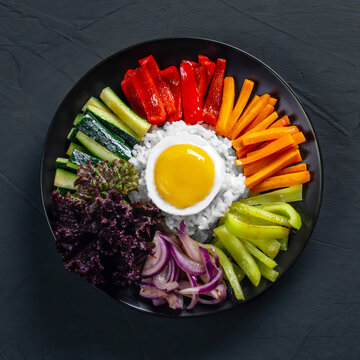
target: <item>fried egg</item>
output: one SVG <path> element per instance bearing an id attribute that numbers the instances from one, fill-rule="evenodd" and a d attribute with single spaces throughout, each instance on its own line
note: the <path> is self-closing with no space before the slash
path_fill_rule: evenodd
<path id="1" fill-rule="evenodd" d="M 225 166 L 223 161 L 214 148 L 204 139 L 197 135 L 191 135 L 187 133 L 180 133 L 176 135 L 165 137 L 151 149 L 147 163 L 145 179 L 149 197 L 162 211 L 175 215 L 191 215 L 199 212 L 209 205 L 220 189 L 224 179 Z"/>

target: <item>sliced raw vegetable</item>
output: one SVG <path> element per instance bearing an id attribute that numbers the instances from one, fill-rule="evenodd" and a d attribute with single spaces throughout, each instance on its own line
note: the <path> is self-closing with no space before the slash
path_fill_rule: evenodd
<path id="1" fill-rule="evenodd" d="M 97 157 L 103 160 L 107 160 L 112 163 L 115 159 L 119 159 L 119 157 L 113 153 L 103 146 L 99 144 L 81 131 L 77 131 L 76 137 L 79 141 L 81 143 L 88 149 L 88 151 Z"/>
<path id="2" fill-rule="evenodd" d="M 289 224 L 293 227 L 298 230 L 300 229 L 302 224 L 300 215 L 299 214 L 290 204 L 282 202 L 274 202 L 272 203 L 258 205 L 256 208 L 262 209 L 268 212 L 276 214 L 287 217 L 288 221 Z"/>
<path id="3" fill-rule="evenodd" d="M 291 225 L 287 218 L 283 216 L 281 216 L 282 214 L 275 213 L 265 208 L 261 207 L 256 207 L 239 202 L 233 202 L 230 208 L 230 212 L 238 212 L 250 216 L 260 219 L 265 220 L 271 223 L 288 227 L 291 227 Z"/>
<path id="4" fill-rule="evenodd" d="M 253 131 L 247 133 L 241 137 L 243 145 L 246 146 L 270 140 L 274 140 L 279 138 L 287 134 L 294 134 L 300 130 L 295 126 L 287 126 L 289 127 L 284 127 L 269 129 L 262 130 L 258 131 L 254 128 Z M 276 116 L 274 120 L 276 119 L 277 115 Z"/>
<path id="5" fill-rule="evenodd" d="M 285 149 L 280 152 L 274 154 L 259 160 L 244 166 L 243 167 L 243 172 L 246 177 L 247 177 L 254 174 L 258 172 L 264 168 L 271 165 L 274 162 L 281 156 L 285 154 L 296 153 L 296 156 L 294 156 L 292 164 L 303 160 L 301 157 L 300 152 L 296 152 L 297 150 L 291 147 L 286 149 Z"/>
<path id="6" fill-rule="evenodd" d="M 225 253 L 221 250 L 218 248 L 216 248 L 217 255 L 219 256 L 220 263 L 226 276 L 226 277 L 234 291 L 235 297 L 239 300 L 244 300 L 244 297 L 242 289 L 237 276 L 234 270 L 233 265 L 229 260 Z"/>
<path id="7" fill-rule="evenodd" d="M 288 117 L 288 116 L 284 115 L 286 116 L 284 116 L 278 120 L 273 123 L 273 124 L 268 127 L 270 128 L 275 128 L 279 127 L 286 126 L 290 125 L 290 121 Z"/>
<path id="8" fill-rule="evenodd" d="M 249 252 L 252 255 L 263 263 L 270 267 L 271 268 L 273 268 L 277 266 L 277 263 L 271 258 L 267 256 L 255 246 L 250 242 L 246 240 L 242 239 L 241 240 L 245 247 Z"/>
<path id="9" fill-rule="evenodd" d="M 243 85 L 236 103 L 234 108 L 228 120 L 224 125 L 223 130 L 224 135 L 229 136 L 231 131 L 233 128 L 235 124 L 243 112 L 247 103 L 249 99 L 254 86 L 254 82 L 248 79 L 245 79 Z M 251 107 L 251 102 L 250 105 Z"/>
<path id="10" fill-rule="evenodd" d="M 122 82 L 121 83 L 121 87 L 124 94 L 131 108 L 137 115 L 146 120 L 147 120 L 147 116 L 144 108 L 134 84 L 133 77 L 135 72 L 133 69 L 129 69 L 125 74 L 125 76 Z"/>
<path id="11" fill-rule="evenodd" d="M 148 72 L 154 83 L 157 89 L 168 116 L 170 116 L 176 112 L 176 110 L 174 98 L 168 86 L 162 78 L 160 72 L 160 70 L 153 56 L 151 55 L 138 61 L 144 69 Z"/>
<path id="12" fill-rule="evenodd" d="M 286 238 L 277 239 L 276 242 L 277 240 L 280 244 L 280 250 L 287 251 L 288 247 L 288 237 L 284 237 Z"/>
<path id="13" fill-rule="evenodd" d="M 266 238 L 252 238 L 246 240 L 258 248 L 266 255 L 272 259 L 274 259 L 277 255 L 280 249 L 280 243 L 274 239 Z"/>
<path id="14" fill-rule="evenodd" d="M 279 156 L 272 162 L 264 167 L 253 175 L 246 178 L 245 183 L 248 188 L 251 189 L 257 185 L 264 181 L 271 176 L 284 167 L 292 164 L 298 161 L 299 157 L 301 159 L 299 150 L 292 150 L 290 149 Z M 276 185 L 277 181 L 272 183 L 264 186 L 265 187 L 270 185 L 270 186 L 267 190 L 274 189 L 271 186 Z M 280 187 L 282 187 L 300 184 L 301 182 L 300 182 L 290 184 L 286 185 Z M 293 175 L 294 174 L 280 175 L 283 176 Z M 282 181 L 278 181 L 279 185 Z M 252 191 L 254 193 L 259 191 Z M 295 173 L 298 174 L 303 174 L 301 173 Z M 265 190 L 260 190 L 261 191 Z"/>
<path id="15" fill-rule="evenodd" d="M 232 112 L 234 104 L 235 90 L 235 82 L 233 77 L 225 77 L 224 82 L 223 94 L 222 99 L 222 103 L 220 109 L 218 121 L 217 121 L 215 130 L 217 134 L 224 135 L 226 127 Z"/>
<path id="16" fill-rule="evenodd" d="M 305 163 L 301 163 L 301 164 L 294 165 L 287 167 L 284 168 L 276 173 L 275 175 L 281 175 L 285 174 L 298 172 L 305 171 L 307 170 L 307 166 Z"/>
<path id="17" fill-rule="evenodd" d="M 236 164 L 242 166 L 259 160 L 280 151 L 292 145 L 294 145 L 294 141 L 292 137 L 292 136 L 287 134 L 278 139 L 273 141 L 263 148 L 255 153 L 256 152 L 252 152 L 255 154 L 249 153 L 246 158 L 244 158 L 236 160 Z"/>
<path id="18" fill-rule="evenodd" d="M 76 149 L 74 149 L 68 161 L 68 163 L 78 166 L 73 168 L 77 168 L 81 165 L 88 163 L 88 161 L 90 161 L 92 165 L 96 165 L 99 161 L 100 163 L 102 161 L 100 159 L 87 154 L 80 151 Z"/>
<path id="19" fill-rule="evenodd" d="M 55 162 L 56 168 L 65 169 L 66 169 L 67 166 L 66 165 L 68 160 L 69 159 L 65 158 L 58 157 Z"/>
<path id="20" fill-rule="evenodd" d="M 266 204 L 274 202 L 294 202 L 303 200 L 302 192 L 303 188 L 302 184 L 297 185 L 277 190 L 263 194 L 258 195 L 239 200 L 240 202 L 251 205 L 257 205 Z"/>
<path id="21" fill-rule="evenodd" d="M 287 187 L 306 183 L 310 181 L 310 171 L 302 171 L 304 172 L 299 172 L 287 174 L 276 176 L 269 177 L 264 180 L 251 188 L 251 192 L 255 194 L 261 192 L 270 190 L 278 188 Z"/>
<path id="22" fill-rule="evenodd" d="M 256 127 L 266 119 L 274 112 L 274 108 L 272 105 L 268 104 L 267 104 L 259 115 L 244 129 L 243 133 L 245 134 L 249 131 Z"/>
<path id="23" fill-rule="evenodd" d="M 139 116 L 130 109 L 109 87 L 108 87 L 102 90 L 100 97 L 109 108 L 129 127 L 141 138 L 146 134 L 149 129 L 151 125 L 149 122 Z"/>
<path id="24" fill-rule="evenodd" d="M 90 114 L 86 114 L 83 118 L 77 125 L 75 129 L 77 132 L 81 132 L 102 146 L 118 157 L 128 160 L 131 156 L 131 148 L 127 145 L 123 139 L 106 128 Z M 76 132 L 76 137 L 80 142 L 82 141 L 78 138 L 78 134 Z M 81 143 L 85 146 L 92 152 L 85 143 Z M 94 153 L 97 157 L 101 158 L 101 157 Z"/>
<path id="25" fill-rule="evenodd" d="M 84 153 L 85 153 L 89 154 L 88 153 L 87 149 L 81 145 L 71 142 L 66 152 L 66 155 L 71 156 L 72 153 L 74 149 L 76 149 Z"/>
<path id="26" fill-rule="evenodd" d="M 82 118 L 83 118 L 84 114 L 80 113 L 75 117 L 75 119 L 73 123 L 74 126 L 76 126 Z"/>
<path id="27" fill-rule="evenodd" d="M 258 100 L 257 99 L 247 113 L 246 111 L 239 119 L 231 131 L 229 135 L 229 139 L 234 139 L 239 136 L 242 130 L 246 128 L 261 112 L 267 104 L 268 100 L 270 96 L 267 94 L 261 96 Z"/>
<path id="28" fill-rule="evenodd" d="M 101 123 L 111 131 L 120 136 L 128 145 L 132 147 L 139 142 L 140 138 L 136 133 L 117 116 L 105 105 L 99 100 L 93 97 L 91 97 L 88 101 L 83 108 L 84 113 L 89 112 Z"/>
<path id="29" fill-rule="evenodd" d="M 211 125 L 215 125 L 218 119 L 222 98 L 223 86 L 226 64 L 226 60 L 218 58 L 216 62 L 215 70 L 204 105 L 202 111 L 202 120 L 207 123 Z"/>
<path id="30" fill-rule="evenodd" d="M 181 81 L 179 72 L 175 66 L 171 66 L 161 71 L 160 72 L 162 77 L 169 87 L 171 91 L 174 98 L 176 110 L 174 114 L 169 117 L 169 121 L 172 122 L 180 120 L 182 117 L 182 109 L 181 86 Z"/>
<path id="31" fill-rule="evenodd" d="M 184 120 L 186 124 L 194 124 L 201 120 L 201 106 L 200 99 L 197 87 L 193 65 L 188 61 L 183 61 L 180 66 L 181 84 L 181 93 L 183 108 L 184 116 Z"/>
<path id="32" fill-rule="evenodd" d="M 273 226 L 255 225 L 249 224 L 239 219 L 236 215 L 229 213 L 226 217 L 225 221 L 225 225 L 228 231 L 239 238 L 243 238 L 248 240 L 257 239 L 265 239 L 263 238 L 272 239 L 281 238 L 286 236 L 290 233 L 288 228 L 280 226 Z"/>
<path id="33" fill-rule="evenodd" d="M 247 250 L 241 241 L 229 232 L 225 226 L 221 226 L 214 229 L 214 232 L 228 251 L 232 257 L 245 273 L 250 280 L 254 286 L 258 286 L 261 278 L 261 274 L 258 267 L 255 262 L 253 258 Z"/>
<path id="34" fill-rule="evenodd" d="M 54 186 L 68 189 L 75 190 L 75 188 L 74 183 L 77 178 L 77 175 L 63 169 L 62 169 L 57 168 L 56 171 L 54 181 Z"/>
<path id="35" fill-rule="evenodd" d="M 271 281 L 272 282 L 274 282 L 275 281 L 279 274 L 277 271 L 269 267 L 260 261 L 256 259 L 255 258 L 256 264 L 257 264 L 262 276 Z"/>

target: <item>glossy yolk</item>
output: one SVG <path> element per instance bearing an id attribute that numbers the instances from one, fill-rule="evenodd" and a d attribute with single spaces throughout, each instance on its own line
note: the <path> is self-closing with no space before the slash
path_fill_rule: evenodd
<path id="1" fill-rule="evenodd" d="M 170 204 L 178 208 L 185 208 L 193 205 L 204 199 L 209 193 L 214 183 L 215 171 L 214 163 L 209 155 L 202 149 L 194 145 L 185 144 L 171 146 L 162 152 L 155 163 L 154 176 L 156 188 L 161 197 Z"/>

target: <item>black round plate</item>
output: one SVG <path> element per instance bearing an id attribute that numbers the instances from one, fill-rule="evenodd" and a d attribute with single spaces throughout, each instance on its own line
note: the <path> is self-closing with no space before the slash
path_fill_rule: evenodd
<path id="1" fill-rule="evenodd" d="M 297 125 L 303 132 L 307 138 L 307 142 L 301 145 L 301 154 L 308 165 L 311 173 L 311 182 L 304 186 L 304 198 L 302 202 L 294 203 L 294 207 L 300 212 L 303 223 L 302 228 L 291 235 L 288 251 L 280 253 L 276 259 L 280 275 L 284 274 L 295 261 L 302 251 L 308 241 L 315 224 L 318 215 L 321 202 L 322 184 L 322 170 L 319 149 L 311 123 L 297 97 L 284 80 L 266 65 L 254 57 L 239 49 L 219 42 L 196 38 L 176 38 L 156 40 L 144 43 L 122 50 L 101 62 L 93 68 L 74 85 L 59 107 L 49 128 L 43 151 L 41 171 L 41 188 L 43 204 L 46 213 L 49 217 L 50 201 L 55 171 L 55 159 L 65 154 L 68 144 L 66 138 L 75 117 L 90 96 L 98 96 L 104 87 L 109 86 L 118 94 L 122 94 L 120 84 L 127 69 L 138 67 L 138 60 L 151 54 L 155 57 L 161 69 L 173 65 L 179 66 L 182 59 L 196 60 L 199 54 L 203 54 L 214 60 L 219 57 L 228 59 L 226 74 L 234 76 L 239 87 L 245 78 L 254 79 L 256 86 L 254 91 L 258 94 L 268 93 L 279 99 L 277 106 L 277 110 L 280 115 L 287 114 L 290 118 L 293 125 Z M 137 286 L 114 291 L 110 289 L 101 291 L 116 300 L 138 310 L 159 315 L 181 317 L 189 317 L 210 314 L 229 309 L 240 304 L 230 293 L 225 303 L 215 306 L 208 306 L 199 304 L 191 311 L 173 311 L 166 306 L 154 307 L 150 301 L 139 296 Z M 245 280 L 242 285 L 247 302 L 261 293 L 272 284 L 263 278 L 257 289 Z"/>

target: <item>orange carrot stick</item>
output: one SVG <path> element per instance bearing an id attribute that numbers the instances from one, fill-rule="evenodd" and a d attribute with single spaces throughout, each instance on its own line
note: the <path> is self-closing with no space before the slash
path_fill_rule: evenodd
<path id="1" fill-rule="evenodd" d="M 271 106 L 275 106 L 276 102 L 277 104 L 277 99 L 272 97 L 270 97 L 268 104 L 273 105 Z"/>
<path id="2" fill-rule="evenodd" d="M 224 81 L 222 101 L 220 109 L 219 116 L 215 129 L 216 133 L 222 135 L 224 134 L 224 130 L 231 114 L 233 110 L 235 93 L 235 83 L 233 77 L 225 77 Z"/>
<path id="3" fill-rule="evenodd" d="M 250 80 L 246 79 L 245 79 L 243 83 L 243 85 L 236 103 L 234 108 L 230 115 L 223 128 L 223 131 L 224 135 L 228 135 L 239 118 L 244 110 L 246 105 L 248 102 L 252 91 L 254 86 L 254 82 Z"/>
<path id="4" fill-rule="evenodd" d="M 292 146 L 295 148 L 298 148 L 298 145 L 306 141 L 306 139 L 303 133 L 301 132 L 295 132 L 297 133 L 290 135 L 293 137 L 294 143 Z M 247 153 L 247 156 L 250 156 L 255 154 L 260 150 L 267 146 L 275 141 L 276 140 L 273 140 L 265 142 L 256 148 L 256 150 Z"/>
<path id="5" fill-rule="evenodd" d="M 268 129 L 257 131 L 253 131 L 242 136 L 242 142 L 244 146 L 245 146 L 262 142 L 277 139 L 285 135 L 286 134 L 294 134 L 300 130 L 295 126 L 289 126 L 287 127 L 282 127 L 278 128 Z"/>
<path id="6" fill-rule="evenodd" d="M 302 184 L 310 181 L 310 171 L 303 171 L 299 172 L 277 176 L 270 177 L 266 179 L 262 182 L 255 186 L 251 188 L 251 193 L 257 193 L 269 190 L 291 186 Z"/>
<path id="7" fill-rule="evenodd" d="M 272 124 L 269 128 L 274 128 L 279 127 L 286 126 L 290 124 L 290 120 L 289 120 L 288 116 L 284 115 L 286 116 L 284 116 Z"/>
<path id="8" fill-rule="evenodd" d="M 294 145 L 294 141 L 291 135 L 287 134 L 280 138 L 273 141 L 263 148 L 257 151 L 247 154 L 249 155 L 245 158 L 237 159 L 236 161 L 236 165 L 242 166 L 243 165 L 248 164 L 261 159 L 279 151 L 289 146 Z"/>
<path id="9" fill-rule="evenodd" d="M 246 178 L 245 185 L 250 189 L 264 180 L 275 174 L 277 172 L 284 167 L 294 163 L 294 161 L 300 156 L 299 150 L 290 150 L 285 152 L 279 156 L 273 161 L 251 176 Z"/>
<path id="10" fill-rule="evenodd" d="M 272 113 L 260 123 L 253 128 L 254 129 L 249 130 L 250 133 L 257 131 L 265 130 L 266 129 L 277 119 L 278 115 L 276 111 L 275 111 Z"/>
<path id="11" fill-rule="evenodd" d="M 299 132 L 292 135 L 292 136 L 295 144 L 298 145 L 302 143 L 306 142 L 306 139 L 303 133 L 301 132 Z"/>
<path id="12" fill-rule="evenodd" d="M 243 166 L 243 172 L 246 177 L 250 176 L 256 173 L 271 163 L 275 161 L 278 157 L 291 150 L 296 152 L 296 149 L 285 149 L 280 152 L 276 153 L 272 155 L 257 161 L 247 165 Z M 301 155 L 297 151 L 297 155 L 292 164 L 302 161 Z"/>
<path id="13" fill-rule="evenodd" d="M 253 121 L 260 113 L 266 105 L 270 96 L 269 94 L 264 94 L 255 102 L 253 106 L 249 111 L 248 113 L 242 115 L 233 128 L 230 133 L 228 137 L 231 139 L 235 139 L 245 127 Z"/>
<path id="14" fill-rule="evenodd" d="M 271 105 L 267 104 L 260 114 L 242 131 L 243 134 L 247 133 L 247 132 L 255 127 L 265 119 L 274 111 L 274 107 Z"/>
<path id="15" fill-rule="evenodd" d="M 242 136 L 233 141 L 232 144 L 233 148 L 239 153 L 238 158 L 240 158 L 246 156 L 248 152 L 250 152 L 258 146 L 258 144 L 254 144 L 247 146 L 244 145 L 242 141 Z M 258 131 L 266 129 L 278 116 L 276 112 L 273 112 L 273 113 L 252 129 L 245 134 L 252 133 L 255 131 Z"/>
<path id="16" fill-rule="evenodd" d="M 284 168 L 275 174 L 275 176 L 277 176 L 292 173 L 306 171 L 307 169 L 307 165 L 304 163 L 300 163 L 302 164 L 298 164 L 287 167 Z"/>

